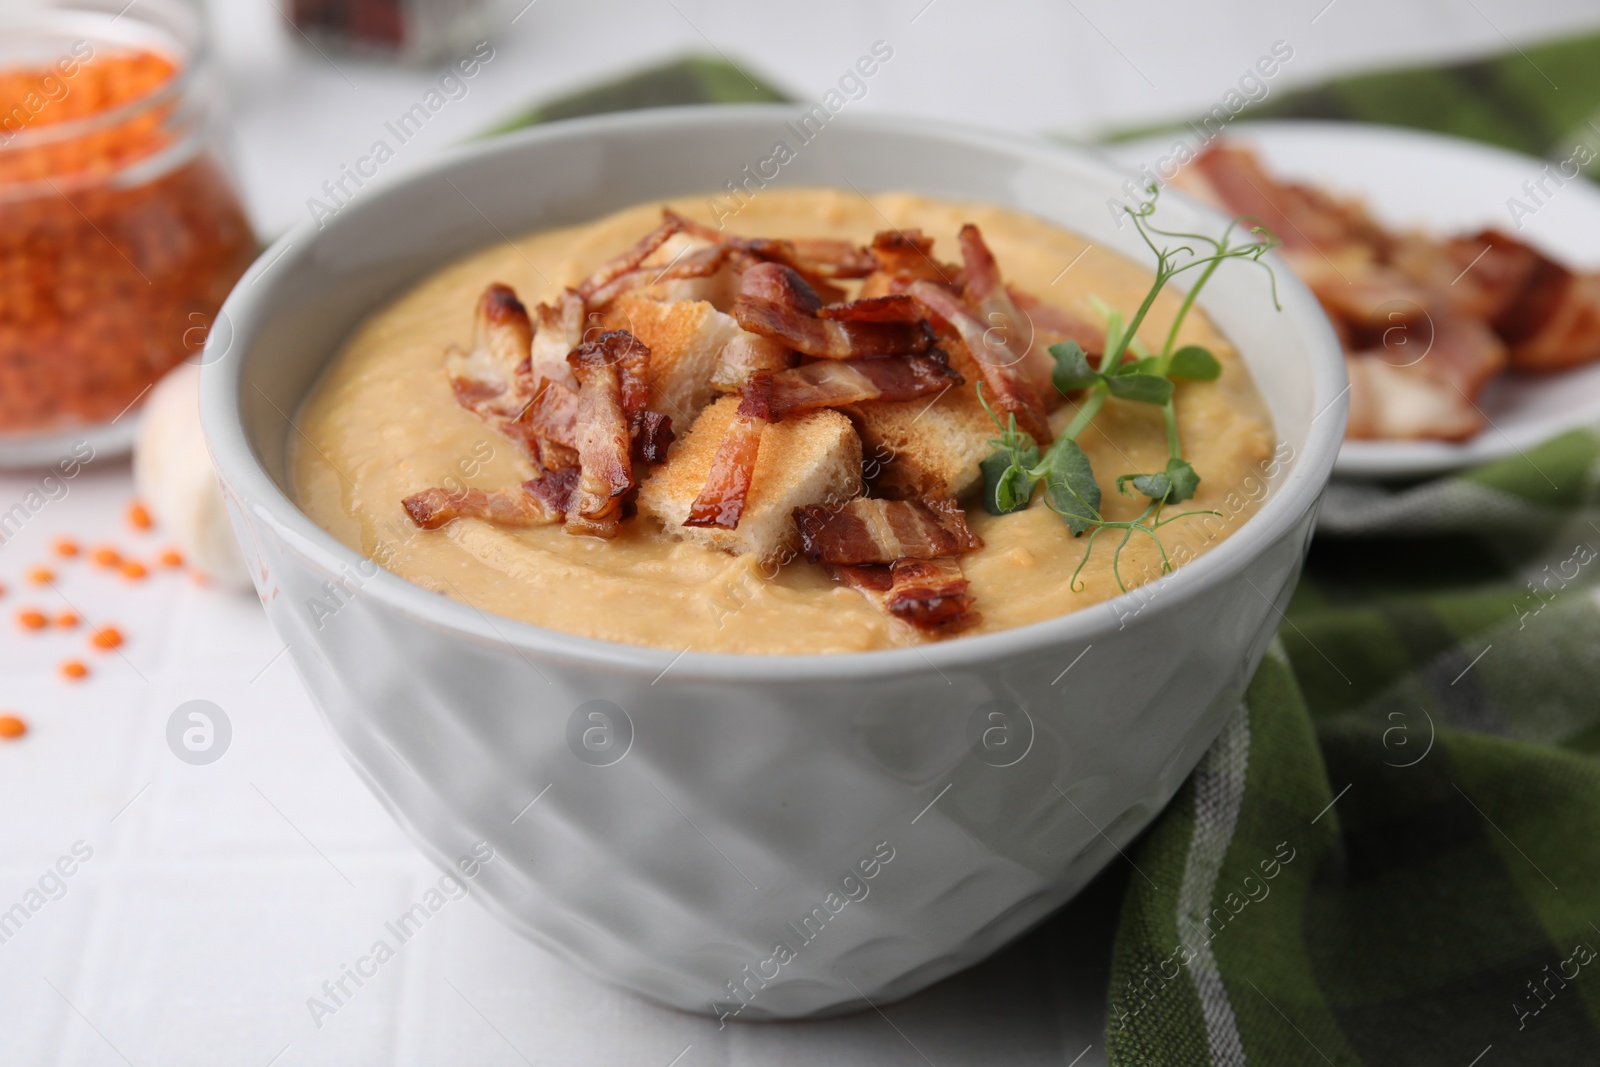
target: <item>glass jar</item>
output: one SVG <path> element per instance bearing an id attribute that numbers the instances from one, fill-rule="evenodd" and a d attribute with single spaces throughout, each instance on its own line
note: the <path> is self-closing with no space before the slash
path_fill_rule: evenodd
<path id="1" fill-rule="evenodd" d="M 222 301 L 255 254 L 255 241 L 232 182 L 212 150 L 208 103 L 216 95 L 206 67 L 200 21 L 193 9 L 170 0 L 82 2 L 0 17 L 0 466 L 49 462 L 78 441 L 89 440 L 102 456 L 131 444 L 135 405 L 165 372 L 185 359 L 195 359 Z"/>
<path id="2" fill-rule="evenodd" d="M 415 63 L 429 63 L 456 54 L 487 35 L 491 16 L 496 7 L 494 0 L 292 0 L 290 16 L 295 28 L 316 46 L 376 56 L 389 56 Z"/>

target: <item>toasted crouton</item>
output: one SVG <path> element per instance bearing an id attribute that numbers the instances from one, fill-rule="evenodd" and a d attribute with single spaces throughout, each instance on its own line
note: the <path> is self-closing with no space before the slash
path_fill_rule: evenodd
<path id="1" fill-rule="evenodd" d="M 868 473 L 882 495 L 902 498 L 959 497 L 980 482 L 979 463 L 993 450 L 990 441 L 998 435 L 996 426 L 978 400 L 973 383 L 982 380 L 981 371 L 968 353 L 958 348 L 950 352 L 950 365 L 966 379 L 966 384 L 950 388 L 933 400 L 922 399 L 900 402 L 871 401 L 855 405 L 848 409 L 857 427 L 865 454 L 873 460 Z"/>
<path id="2" fill-rule="evenodd" d="M 670 416 L 677 427 L 687 427 L 713 397 L 712 376 L 725 344 L 743 332 L 733 318 L 716 310 L 708 303 L 696 301 L 661 303 L 630 293 L 616 300 L 606 314 L 606 326 L 610 329 L 626 329 L 651 350 L 647 373 L 649 384 L 648 408 Z"/>
<path id="3" fill-rule="evenodd" d="M 849 500 L 860 493 L 861 444 L 847 417 L 827 409 L 789 417 L 764 429 L 749 492 L 738 526 L 731 530 L 718 527 L 685 527 L 683 523 L 702 489 L 721 440 L 740 403 L 738 397 L 724 397 L 705 408 L 687 435 L 674 445 L 667 462 L 642 483 L 637 500 L 639 513 L 659 519 L 668 535 L 738 554 L 755 553 L 764 560 L 789 556 L 798 550 L 798 530 L 791 514 L 797 506 Z"/>

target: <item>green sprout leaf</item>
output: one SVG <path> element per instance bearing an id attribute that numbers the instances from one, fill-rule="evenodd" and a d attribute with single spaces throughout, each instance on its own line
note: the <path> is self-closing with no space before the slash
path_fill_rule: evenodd
<path id="1" fill-rule="evenodd" d="M 1090 387 L 1100 379 L 1100 374 L 1090 366 L 1086 353 L 1077 342 L 1070 340 L 1050 346 L 1049 350 L 1056 363 L 1052 376 L 1055 387 L 1063 394 Z"/>
<path id="2" fill-rule="evenodd" d="M 1117 477 L 1117 490 L 1124 495 L 1129 495 L 1127 487 L 1130 483 L 1136 491 L 1154 500 L 1163 500 L 1171 490 L 1171 483 L 1165 471 L 1151 474 L 1128 474 Z"/>
<path id="3" fill-rule="evenodd" d="M 1128 495 L 1127 486 L 1131 484 L 1136 491 L 1156 502 L 1176 503 L 1193 497 L 1198 487 L 1199 476 L 1188 462 L 1180 458 L 1172 458 L 1163 471 L 1147 474 L 1130 474 L 1119 476 L 1116 483 L 1119 492 Z"/>
<path id="4" fill-rule="evenodd" d="M 1166 375 L 1175 380 L 1215 380 L 1220 376 L 1222 369 L 1221 364 L 1209 350 L 1199 345 L 1191 345 L 1178 349 L 1172 356 Z"/>
<path id="5" fill-rule="evenodd" d="M 1028 468 L 1038 465 L 1040 458 L 1037 446 L 1015 452 L 997 450 L 980 463 L 984 484 L 984 507 L 989 514 L 998 516 L 1025 509 L 1029 505 L 1038 480 L 1030 476 Z"/>
<path id="6" fill-rule="evenodd" d="M 1045 480 L 1046 488 L 1045 499 L 1048 506 L 1062 516 L 1076 537 L 1103 520 L 1100 514 L 1101 491 L 1093 473 L 1089 458 L 1075 441 L 1063 436 L 1056 439 L 1030 473 Z"/>
<path id="7" fill-rule="evenodd" d="M 1105 380 L 1112 395 L 1126 400 L 1162 406 L 1172 397 L 1173 383 L 1165 377 L 1137 372 L 1108 376 Z"/>
<path id="8" fill-rule="evenodd" d="M 1178 503 L 1192 498 L 1196 493 L 1200 480 L 1200 476 L 1187 461 L 1181 458 L 1173 458 L 1168 461 L 1165 473 L 1172 487 L 1165 498 L 1169 503 Z"/>

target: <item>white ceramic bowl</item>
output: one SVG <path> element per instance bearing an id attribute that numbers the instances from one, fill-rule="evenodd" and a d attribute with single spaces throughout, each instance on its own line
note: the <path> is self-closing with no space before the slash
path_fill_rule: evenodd
<path id="1" fill-rule="evenodd" d="M 1281 313 L 1272 312 L 1264 274 L 1246 267 L 1219 271 L 1201 304 L 1243 353 L 1273 413 L 1285 456 L 1262 509 L 1205 556 L 1157 584 L 1098 607 L 1020 629 L 917 648 L 831 656 L 754 657 L 655 650 L 576 637 L 485 614 L 401 580 L 333 539 L 294 506 L 285 457 L 292 415 L 342 341 L 367 315 L 439 266 L 507 235 L 581 222 L 640 201 L 712 191 L 769 156 L 794 112 L 782 107 L 654 110 L 554 125 L 454 152 L 401 182 L 365 191 L 322 230 L 307 223 L 269 249 L 235 289 L 205 359 L 202 417 L 241 541 L 267 612 L 350 759 L 422 848 L 448 866 L 488 841 L 498 857 L 469 880 L 472 891 L 510 926 L 591 972 L 668 1005 L 748 1019 L 821 1015 L 903 997 L 990 954 L 1067 900 L 1131 841 L 1170 798 L 1237 706 L 1294 585 L 1343 430 L 1343 359 L 1314 299 L 1280 268 Z M 1048 144 L 899 118 L 838 116 L 780 172 L 779 183 L 918 192 L 990 202 L 1039 215 L 1145 262 L 1137 236 L 1106 210 L 1122 176 L 1086 155 Z M 1220 229 L 1220 218 L 1175 196 L 1163 208 L 1166 226 Z"/>

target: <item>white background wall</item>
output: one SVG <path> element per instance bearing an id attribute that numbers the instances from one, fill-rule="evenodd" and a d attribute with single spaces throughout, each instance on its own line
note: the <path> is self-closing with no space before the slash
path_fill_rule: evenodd
<path id="1" fill-rule="evenodd" d="M 1029 3 L 988 0 L 815 0 L 804 4 L 700 0 L 537 0 L 516 17 L 526 0 L 503 0 L 496 58 L 472 84 L 469 96 L 446 107 L 389 170 L 397 174 L 432 150 L 459 141 L 533 102 L 684 52 L 719 50 L 799 98 L 818 98 L 876 40 L 886 40 L 896 52 L 856 107 L 936 116 L 1003 129 L 1092 136 L 1094 132 L 1207 110 L 1275 40 L 1287 41 L 1296 53 L 1271 86 L 1274 92 L 1352 70 L 1411 60 L 1472 55 L 1600 24 L 1600 3 L 1589 0 L 1238 0 L 1204 3 L 1187 0 L 1057 0 Z M 235 150 L 254 217 L 266 237 L 306 216 L 305 199 L 380 135 L 383 122 L 413 104 L 431 81 L 430 72 L 397 70 L 337 56 L 331 62 L 296 44 L 277 12 L 288 0 L 209 0 L 219 55 L 232 77 Z"/>

